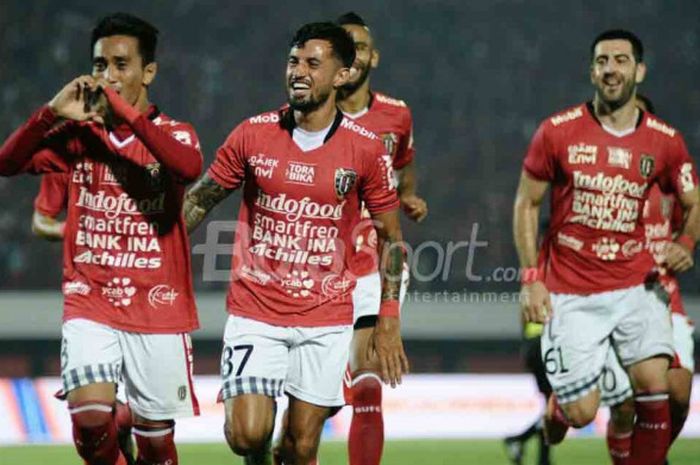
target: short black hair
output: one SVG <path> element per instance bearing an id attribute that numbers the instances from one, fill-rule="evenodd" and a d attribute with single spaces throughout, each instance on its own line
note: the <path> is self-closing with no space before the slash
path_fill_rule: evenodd
<path id="1" fill-rule="evenodd" d="M 651 100 L 651 99 L 644 95 L 639 93 L 636 94 L 636 99 L 642 103 L 643 103 L 646 108 L 646 111 L 651 114 L 655 114 L 655 108 Z"/>
<path id="2" fill-rule="evenodd" d="M 126 13 L 114 13 L 101 19 L 95 27 L 92 32 L 90 53 L 92 58 L 95 43 L 101 38 L 116 35 L 124 35 L 134 37 L 138 40 L 139 48 L 139 52 L 143 60 L 144 65 L 155 61 L 155 55 L 157 43 L 158 29 L 146 21 L 133 15 Z"/>
<path id="3" fill-rule="evenodd" d="M 360 17 L 356 12 L 350 11 L 340 16 L 336 19 L 336 23 L 341 26 L 346 25 L 358 25 L 369 29 L 369 27 L 362 17 Z"/>
<path id="4" fill-rule="evenodd" d="M 349 33 L 339 25 L 329 22 L 307 23 L 298 30 L 297 30 L 290 43 L 290 47 L 303 47 L 306 42 L 313 39 L 325 40 L 329 42 L 335 56 L 342 62 L 345 67 L 351 67 L 355 59 L 355 47 L 354 42 Z"/>
<path id="5" fill-rule="evenodd" d="M 612 29 L 603 32 L 597 36 L 591 44 L 590 50 L 591 62 L 595 57 L 595 48 L 600 41 L 613 40 L 625 40 L 631 42 L 633 54 L 637 63 L 643 62 L 644 51 L 642 41 L 633 33 L 629 31 L 621 29 Z"/>

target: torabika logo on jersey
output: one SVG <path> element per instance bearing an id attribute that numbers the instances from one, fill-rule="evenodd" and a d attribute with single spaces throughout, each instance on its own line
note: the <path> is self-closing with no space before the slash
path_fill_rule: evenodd
<path id="1" fill-rule="evenodd" d="M 354 170 L 350 169 L 342 168 L 338 168 L 335 172 L 335 178 L 334 183 L 336 195 L 340 199 L 344 198 L 352 189 L 355 184 L 357 178 L 357 174 Z"/>

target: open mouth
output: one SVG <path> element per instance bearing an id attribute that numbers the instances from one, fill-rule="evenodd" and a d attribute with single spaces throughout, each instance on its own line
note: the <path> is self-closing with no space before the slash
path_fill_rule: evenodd
<path id="1" fill-rule="evenodd" d="M 293 96 L 303 96 L 309 93 L 311 88 L 309 84 L 301 81 L 296 81 L 291 83 L 289 87 Z"/>

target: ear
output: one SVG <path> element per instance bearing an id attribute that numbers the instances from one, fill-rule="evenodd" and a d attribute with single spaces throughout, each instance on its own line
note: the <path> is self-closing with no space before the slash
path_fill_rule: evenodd
<path id="1" fill-rule="evenodd" d="M 157 72 L 157 62 L 151 62 L 144 67 L 144 71 L 142 80 L 142 84 L 147 87 L 152 83 L 156 76 Z"/>
<path id="2" fill-rule="evenodd" d="M 646 75 L 647 68 L 645 63 L 641 62 L 636 66 L 635 79 L 636 84 L 639 84 L 643 82 Z"/>
<path id="3" fill-rule="evenodd" d="M 378 67 L 380 60 L 380 51 L 377 49 L 372 49 L 370 63 L 371 68 L 374 69 Z"/>
<path id="4" fill-rule="evenodd" d="M 350 68 L 342 66 L 337 72 L 334 77 L 333 81 L 333 85 L 336 89 L 341 87 L 347 84 L 350 78 Z"/>

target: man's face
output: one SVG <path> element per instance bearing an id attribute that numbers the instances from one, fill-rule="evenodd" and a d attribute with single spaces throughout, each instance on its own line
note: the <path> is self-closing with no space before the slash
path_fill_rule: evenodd
<path id="1" fill-rule="evenodd" d="M 629 41 L 620 39 L 600 41 L 595 48 L 593 62 L 591 66 L 591 82 L 596 89 L 598 97 L 604 102 L 614 108 L 619 108 L 628 102 L 635 92 L 636 85 L 642 82 L 645 74 L 645 67 L 643 63 L 637 63 L 633 53 L 632 45 Z"/>
<path id="2" fill-rule="evenodd" d="M 114 35 L 99 39 L 95 44 L 93 50 L 93 64 L 92 75 L 97 79 L 104 79 L 110 87 L 117 91 L 127 102 L 133 105 L 137 102 L 144 88 L 150 84 L 155 76 L 156 63 L 144 64 L 139 51 L 138 38 L 122 35 Z"/>
<path id="3" fill-rule="evenodd" d="M 367 28 L 359 25 L 345 25 L 341 26 L 352 36 L 355 45 L 356 57 L 351 69 L 350 81 L 344 87 L 345 91 L 352 92 L 364 84 L 368 77 L 372 69 L 377 67 L 379 58 L 378 51 L 374 49 L 373 40 L 370 33 Z"/>
<path id="4" fill-rule="evenodd" d="M 328 41 L 319 39 L 311 39 L 302 46 L 296 46 L 291 49 L 288 58 L 286 73 L 286 79 L 289 105 L 295 110 L 310 112 L 320 107 L 336 89 L 346 83 L 349 75 L 349 70 L 343 66 L 339 59 L 334 56 L 331 45 Z"/>

